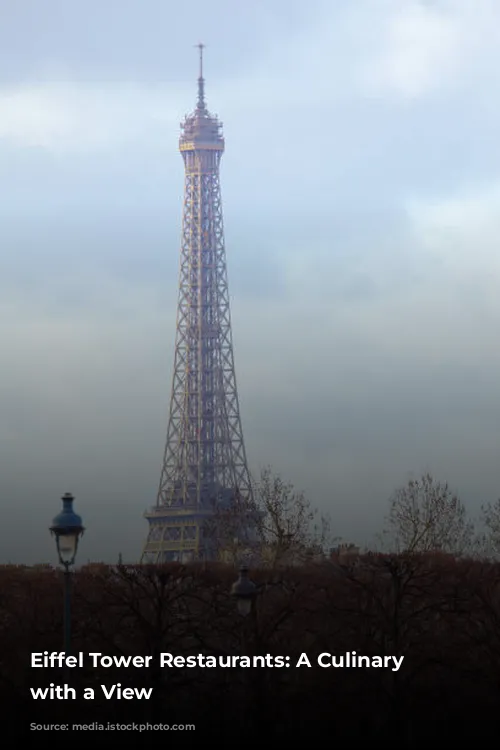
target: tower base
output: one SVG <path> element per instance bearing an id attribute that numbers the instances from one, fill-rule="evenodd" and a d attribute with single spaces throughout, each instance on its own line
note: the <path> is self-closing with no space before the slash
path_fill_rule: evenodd
<path id="1" fill-rule="evenodd" d="M 170 562 L 180 562 L 184 563 L 201 560 L 215 559 L 216 555 L 215 549 L 206 536 L 206 527 L 208 519 L 213 515 L 213 511 L 209 509 L 168 507 L 168 506 L 154 508 L 150 511 L 145 513 L 144 517 L 148 519 L 150 526 L 148 537 L 142 553 L 141 563 L 159 564 Z"/>
<path id="2" fill-rule="evenodd" d="M 148 537 L 143 549 L 141 564 L 160 564 L 170 562 L 214 561 L 220 559 L 226 545 L 228 532 L 232 537 L 241 535 L 239 513 L 231 509 L 237 507 L 235 501 L 239 494 L 233 490 L 226 488 L 212 488 L 203 494 L 203 502 L 189 502 L 182 499 L 181 488 L 177 486 L 171 494 L 171 503 L 157 506 L 144 514 L 150 525 Z M 221 520 L 223 518 L 231 519 L 229 523 Z"/>

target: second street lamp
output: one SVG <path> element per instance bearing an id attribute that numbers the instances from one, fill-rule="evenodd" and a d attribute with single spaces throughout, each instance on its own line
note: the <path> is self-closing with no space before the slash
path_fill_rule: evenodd
<path id="1" fill-rule="evenodd" d="M 250 657 L 257 656 L 262 653 L 262 646 L 258 619 L 257 604 L 257 596 L 263 589 L 262 585 L 257 586 L 249 577 L 248 567 L 244 566 L 240 569 L 239 579 L 231 586 L 231 596 L 236 600 L 239 613 L 245 618 L 241 628 L 242 649 L 243 655 Z M 259 736 L 271 737 L 273 729 L 269 717 L 269 706 L 272 701 L 268 701 L 269 694 L 265 682 L 265 672 L 261 669 L 244 669 L 249 699 L 251 722 L 255 721 L 255 725 L 259 731 Z M 247 616 L 251 615 L 249 622 Z"/>
<path id="2" fill-rule="evenodd" d="M 242 616 L 248 616 L 252 611 L 255 605 L 255 601 L 257 594 L 257 587 L 249 578 L 249 569 L 245 566 L 240 569 L 240 575 L 237 581 L 232 585 L 231 594 L 237 601 L 238 610 Z"/>
<path id="3" fill-rule="evenodd" d="M 59 560 L 64 569 L 64 649 L 67 656 L 70 652 L 71 640 L 71 612 L 70 567 L 74 564 L 78 547 L 78 542 L 84 531 L 81 517 L 73 512 L 74 499 L 71 493 L 67 493 L 62 497 L 63 509 L 54 519 L 49 531 L 55 536 Z"/>

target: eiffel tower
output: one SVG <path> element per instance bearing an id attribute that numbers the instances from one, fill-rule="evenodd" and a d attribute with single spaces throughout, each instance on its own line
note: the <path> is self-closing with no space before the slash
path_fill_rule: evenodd
<path id="1" fill-rule="evenodd" d="M 216 543 L 206 524 L 218 508 L 227 508 L 240 500 L 251 503 L 253 498 L 252 482 L 248 469 L 241 422 L 234 363 L 219 168 L 225 145 L 220 120 L 208 111 L 205 100 L 205 84 L 203 76 L 203 45 L 199 44 L 198 100 L 195 110 L 183 120 L 179 145 L 185 168 L 184 200 L 174 367 L 166 444 L 156 505 L 144 515 L 149 523 L 149 531 L 141 559 L 142 563 L 161 563 L 171 561 L 211 560 L 216 556 Z"/>

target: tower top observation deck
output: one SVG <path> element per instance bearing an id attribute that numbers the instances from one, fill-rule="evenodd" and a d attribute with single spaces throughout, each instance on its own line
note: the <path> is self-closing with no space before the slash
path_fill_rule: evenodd
<path id="1" fill-rule="evenodd" d="M 205 82 L 203 76 L 203 50 L 205 45 L 201 44 L 197 45 L 199 52 L 198 98 L 196 108 L 191 114 L 187 115 L 180 125 L 182 132 L 179 143 L 180 152 L 207 150 L 224 152 L 224 140 L 222 132 L 222 124 L 218 119 L 217 115 L 212 115 L 206 107 L 205 94 Z"/>

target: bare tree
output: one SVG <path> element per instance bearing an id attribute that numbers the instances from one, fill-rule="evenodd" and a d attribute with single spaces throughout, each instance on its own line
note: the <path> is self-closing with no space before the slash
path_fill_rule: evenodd
<path id="1" fill-rule="evenodd" d="M 386 528 L 383 535 L 388 539 L 390 546 L 399 552 L 414 553 L 443 552 L 459 555 L 473 552 L 475 541 L 474 525 L 468 520 L 465 507 L 456 495 L 451 492 L 447 483 L 436 482 L 430 474 L 424 474 L 421 478 L 409 481 L 407 485 L 396 490 L 389 502 L 390 506 Z"/>
<path id="2" fill-rule="evenodd" d="M 331 541 L 329 520 L 324 516 L 320 515 L 303 493 L 295 490 L 292 484 L 286 482 L 267 467 L 261 472 L 260 481 L 252 501 L 238 497 L 227 507 L 219 509 L 209 524 L 210 533 L 218 542 L 219 549 L 228 561 L 236 562 L 245 556 L 254 556 L 263 564 L 272 567 L 304 561 Z"/>
<path id="3" fill-rule="evenodd" d="M 258 506 L 257 520 L 260 540 L 267 552 L 269 563 L 273 566 L 292 558 L 303 560 L 309 555 L 322 549 L 327 541 L 330 532 L 328 520 L 317 512 L 303 492 L 297 492 L 292 484 L 284 482 L 279 475 L 273 475 L 270 468 L 262 470 L 257 502 Z"/>
<path id="4" fill-rule="evenodd" d="M 500 556 L 500 499 L 498 499 L 494 504 L 490 503 L 482 506 L 482 520 L 486 528 L 486 532 L 485 539 L 487 552 L 496 556 Z"/>

